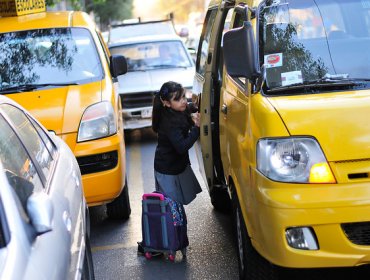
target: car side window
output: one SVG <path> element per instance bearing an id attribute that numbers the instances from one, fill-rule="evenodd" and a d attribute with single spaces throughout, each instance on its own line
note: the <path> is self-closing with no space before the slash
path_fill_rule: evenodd
<path id="1" fill-rule="evenodd" d="M 56 152 L 56 148 L 54 143 L 51 140 L 47 134 L 40 126 L 37 122 L 32 119 L 30 119 L 31 122 L 36 129 L 38 133 L 42 139 L 46 146 L 53 158 L 54 153 Z"/>
<path id="2" fill-rule="evenodd" d="M 34 192 L 43 190 L 43 185 L 40 177 L 37 172 L 37 170 L 32 160 L 18 136 L 3 116 L 0 115 L 0 157 L 10 184 L 13 188 L 18 196 L 23 207 L 25 210 L 28 197 Z"/>
<path id="3" fill-rule="evenodd" d="M 196 67 L 196 72 L 203 76 L 204 76 L 205 73 L 209 50 L 209 42 L 214 21 L 217 13 L 217 9 L 213 9 L 215 10 L 208 11 L 205 21 L 205 26 L 203 29 L 202 35 L 199 43 Z"/>
<path id="4" fill-rule="evenodd" d="M 48 180 L 54 160 L 51 155 L 50 152 L 42 138 L 39 134 L 37 130 L 23 111 L 9 104 L 2 104 L 0 108 L 6 113 L 17 131 L 21 140 L 30 154 L 31 157 L 36 161 L 37 161 L 40 168 L 44 177 L 41 179 Z"/>

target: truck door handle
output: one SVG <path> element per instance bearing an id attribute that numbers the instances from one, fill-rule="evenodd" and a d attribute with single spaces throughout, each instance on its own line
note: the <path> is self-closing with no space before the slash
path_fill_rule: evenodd
<path id="1" fill-rule="evenodd" d="M 221 112 L 225 114 L 226 116 L 227 112 L 227 105 L 225 104 L 223 104 L 221 108 Z"/>

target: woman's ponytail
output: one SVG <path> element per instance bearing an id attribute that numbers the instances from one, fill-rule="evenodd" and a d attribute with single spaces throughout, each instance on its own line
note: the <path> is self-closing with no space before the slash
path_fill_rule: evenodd
<path id="1" fill-rule="evenodd" d="M 160 119 L 161 119 L 162 111 L 164 109 L 162 101 L 161 101 L 159 92 L 154 95 L 153 105 L 152 116 L 152 127 L 153 131 L 157 133 L 158 131 Z"/>

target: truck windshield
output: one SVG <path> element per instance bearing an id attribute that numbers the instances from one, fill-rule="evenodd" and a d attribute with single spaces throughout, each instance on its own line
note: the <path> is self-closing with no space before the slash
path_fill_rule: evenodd
<path id="1" fill-rule="evenodd" d="M 90 34 L 88 30 L 81 28 L 53 28 L 46 29 L 23 31 L 0 34 L 0 91 L 6 92 L 12 88 L 15 90 L 26 85 L 28 89 L 36 89 L 41 87 L 41 85 L 50 86 L 64 86 L 70 84 L 81 84 L 102 79 L 102 67 Z"/>
<path id="2" fill-rule="evenodd" d="M 286 93 L 292 94 L 297 93 L 318 92 L 322 89 L 335 90 L 361 89 L 370 87 L 369 81 L 370 77 L 370 20 L 370 1 L 357 0 L 269 0 L 262 3 L 259 8 L 259 43 L 260 63 L 265 65 L 266 73 L 266 80 L 263 88 L 265 93 L 269 94 Z"/>
<path id="3" fill-rule="evenodd" d="M 125 56 L 127 60 L 128 68 L 128 72 L 140 71 L 144 71 L 156 69 L 177 68 L 183 68 L 192 67 L 193 65 L 189 56 L 187 53 L 185 48 L 181 41 L 155 41 L 151 42 L 123 45 L 119 44 L 110 47 L 111 54 L 119 54 Z"/>

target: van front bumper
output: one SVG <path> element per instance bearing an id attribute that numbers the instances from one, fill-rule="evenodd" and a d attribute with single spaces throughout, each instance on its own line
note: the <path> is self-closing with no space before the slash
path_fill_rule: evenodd
<path id="1" fill-rule="evenodd" d="M 255 170 L 254 175 L 255 205 L 244 209 L 256 209 L 248 212 L 250 219 L 253 244 L 260 254 L 273 263 L 285 267 L 304 268 L 325 267 L 343 267 L 356 266 L 370 263 L 370 238 L 369 234 L 370 210 L 370 183 L 366 182 L 351 184 L 290 184 L 271 181 Z M 307 227 L 312 229 L 316 237 L 318 250 L 309 250 L 295 249 L 288 244 L 286 237 L 286 229 L 296 227 Z"/>

